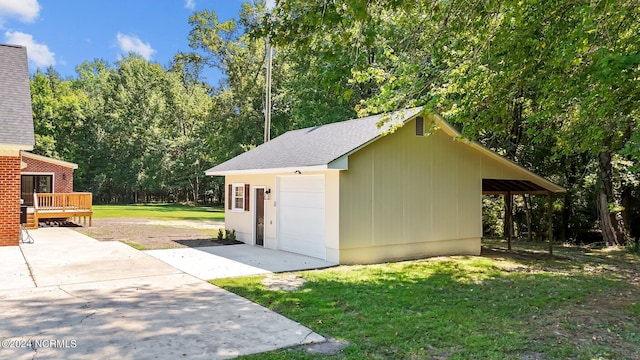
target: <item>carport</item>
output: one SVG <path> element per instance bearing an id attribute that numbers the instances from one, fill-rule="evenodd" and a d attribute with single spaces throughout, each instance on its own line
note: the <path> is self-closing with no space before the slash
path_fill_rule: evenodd
<path id="1" fill-rule="evenodd" d="M 545 186 L 540 185 L 528 180 L 496 179 L 482 179 L 482 195 L 503 195 L 505 203 L 505 212 L 504 219 L 507 232 L 506 237 L 509 251 L 512 249 L 511 245 L 513 234 L 513 195 L 547 195 L 547 208 L 546 212 L 547 218 L 547 237 L 549 254 L 553 254 L 553 223 L 552 219 L 553 201 L 554 194 L 566 192 L 564 189 L 554 184 L 550 183 Z"/>

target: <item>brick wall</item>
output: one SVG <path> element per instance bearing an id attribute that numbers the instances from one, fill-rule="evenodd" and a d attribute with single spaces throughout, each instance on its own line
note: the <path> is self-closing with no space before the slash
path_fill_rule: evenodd
<path id="1" fill-rule="evenodd" d="M 0 246 L 19 245 L 20 230 L 20 157 L 16 157 L 0 156 Z"/>
<path id="2" fill-rule="evenodd" d="M 27 157 L 28 156 L 22 156 L 22 161 L 27 164 L 26 168 L 22 169 L 22 173 L 28 174 L 39 173 L 54 174 L 53 179 L 53 193 L 69 193 L 73 192 L 73 173 L 74 169 Z"/>

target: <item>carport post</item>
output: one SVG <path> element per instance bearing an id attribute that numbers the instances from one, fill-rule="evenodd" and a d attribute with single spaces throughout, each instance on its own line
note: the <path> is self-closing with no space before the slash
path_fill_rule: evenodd
<path id="1" fill-rule="evenodd" d="M 505 217 L 507 236 L 508 250 L 513 249 L 511 244 L 513 233 L 513 196 L 511 191 L 508 191 L 505 196 L 506 206 Z"/>
<path id="2" fill-rule="evenodd" d="M 547 198 L 548 202 L 547 211 L 548 231 L 549 253 L 551 255 L 553 255 L 553 222 L 552 216 L 553 204 L 552 193 L 548 191 Z"/>

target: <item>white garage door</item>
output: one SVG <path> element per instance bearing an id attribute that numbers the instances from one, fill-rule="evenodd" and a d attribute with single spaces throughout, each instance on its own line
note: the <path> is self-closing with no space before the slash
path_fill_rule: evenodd
<path id="1" fill-rule="evenodd" d="M 298 175 L 294 176 L 278 176 L 277 181 L 277 240 L 279 249 L 323 259 L 326 257 L 324 230 L 325 200 L 324 175 Z"/>

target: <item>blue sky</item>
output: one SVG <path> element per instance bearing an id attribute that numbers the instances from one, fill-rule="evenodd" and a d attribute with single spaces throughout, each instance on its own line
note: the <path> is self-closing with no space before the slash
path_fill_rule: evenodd
<path id="1" fill-rule="evenodd" d="M 131 51 L 138 53 L 147 59 L 166 66 L 178 51 L 190 51 L 187 38 L 190 30 L 188 18 L 195 11 L 206 9 L 216 11 L 221 22 L 237 15 L 243 0 L 0 0 L 0 43 L 26 45 L 29 59 L 29 67 L 31 72 L 53 66 L 63 77 L 74 76 L 76 66 L 87 60 L 102 59 L 112 63 L 117 61 L 119 57 Z M 219 76 L 216 72 L 208 71 L 205 75 L 210 83 L 215 85 Z"/>

